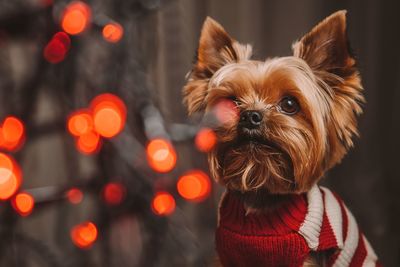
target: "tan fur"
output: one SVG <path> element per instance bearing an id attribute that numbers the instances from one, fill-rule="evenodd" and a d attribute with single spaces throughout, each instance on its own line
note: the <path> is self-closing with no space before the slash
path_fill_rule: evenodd
<path id="1" fill-rule="evenodd" d="M 264 191 L 268 194 L 285 194 L 306 192 L 323 176 L 326 171 L 338 163 L 353 144 L 352 138 L 357 134 L 357 123 L 356 118 L 362 111 L 360 104 L 364 102 L 360 77 L 355 65 L 355 61 L 348 46 L 345 11 L 339 11 L 324 20 L 293 45 L 293 56 L 268 59 L 261 61 L 251 59 L 251 46 L 240 44 L 229 36 L 221 25 L 209 18 L 205 21 L 200 38 L 197 61 L 183 90 L 184 100 L 190 114 L 198 112 L 211 112 L 216 104 L 222 99 L 235 98 L 238 112 L 255 109 L 263 114 L 263 120 L 259 128 L 250 134 L 257 142 L 249 141 L 243 142 L 238 127 L 238 120 L 232 120 L 215 128 L 219 143 L 209 154 L 210 171 L 217 181 L 231 190 L 246 192 Z M 294 115 L 288 115 L 281 112 L 279 104 L 282 99 L 289 95 L 296 98 L 302 110 Z M 311 259 L 306 266 L 315 266 Z"/>

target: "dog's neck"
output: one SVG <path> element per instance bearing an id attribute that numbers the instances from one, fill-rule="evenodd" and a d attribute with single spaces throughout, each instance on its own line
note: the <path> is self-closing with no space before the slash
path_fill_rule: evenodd
<path id="1" fill-rule="evenodd" d="M 282 195 L 278 194 L 271 194 L 263 190 L 260 190 L 252 192 L 235 192 L 243 201 L 247 214 L 252 213 L 267 213 L 273 211 L 288 202 L 294 196 L 289 194 Z"/>

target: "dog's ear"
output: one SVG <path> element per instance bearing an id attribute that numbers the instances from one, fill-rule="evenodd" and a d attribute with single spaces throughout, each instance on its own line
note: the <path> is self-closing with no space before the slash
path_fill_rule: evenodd
<path id="1" fill-rule="evenodd" d="M 184 102 L 187 106 L 189 114 L 203 110 L 205 106 L 204 100 L 207 94 L 208 84 L 209 80 L 217 70 L 227 64 L 238 62 L 245 59 L 249 59 L 251 55 L 251 45 L 242 45 L 229 36 L 229 35 L 219 23 L 207 16 L 202 28 L 197 52 L 193 68 L 189 75 L 188 82 L 183 90 L 184 98 Z"/>
<path id="2" fill-rule="evenodd" d="M 328 139 L 330 147 L 330 156 L 327 160 L 329 166 L 336 164 L 343 156 L 349 147 L 353 146 L 352 136 L 357 135 L 357 125 L 356 116 L 363 112 L 360 105 L 364 101 L 360 76 L 356 66 L 356 62 L 350 50 L 346 29 L 346 11 L 342 10 L 335 13 L 328 17 L 320 23 L 293 45 L 294 56 L 301 58 L 309 65 L 315 74 L 328 99 L 331 99 L 329 106 L 328 123 Z"/>
<path id="3" fill-rule="evenodd" d="M 341 76 L 345 75 L 355 66 L 355 60 L 351 55 L 346 32 L 346 11 L 342 10 L 335 13 L 325 19 L 316 26 L 293 45 L 294 56 L 299 57 L 306 61 L 311 68 L 316 71 L 326 71 Z"/>

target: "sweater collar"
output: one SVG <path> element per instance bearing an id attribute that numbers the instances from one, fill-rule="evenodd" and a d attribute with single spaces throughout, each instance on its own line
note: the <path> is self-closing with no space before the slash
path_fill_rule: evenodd
<path id="1" fill-rule="evenodd" d="M 331 196 L 327 193 L 333 194 L 330 191 L 322 193 L 320 188 L 315 184 L 306 194 L 297 195 L 293 195 L 286 204 L 270 212 L 264 214 L 252 213 L 246 215 L 246 211 L 242 200 L 237 194 L 239 193 L 228 192 L 224 195 L 220 205 L 220 214 L 219 224 L 223 227 L 240 234 L 251 236 L 274 236 L 283 235 L 295 232 L 303 236 L 310 250 L 318 250 L 332 248 L 340 248 L 343 246 L 342 225 L 341 215 L 337 217 L 330 215 L 340 209 L 340 207 L 333 207 L 324 205 L 324 198 Z M 328 243 L 320 242 L 322 236 L 329 236 L 332 241 Z"/>

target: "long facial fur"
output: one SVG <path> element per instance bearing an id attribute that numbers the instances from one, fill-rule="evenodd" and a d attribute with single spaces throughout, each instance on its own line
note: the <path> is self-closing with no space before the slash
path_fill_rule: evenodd
<path id="1" fill-rule="evenodd" d="M 184 100 L 190 113 L 201 112 L 208 112 L 222 99 L 234 97 L 238 100 L 238 112 L 245 110 L 257 110 L 262 112 L 264 119 L 259 129 L 246 134 L 251 138 L 244 138 L 235 119 L 216 128 L 219 143 L 209 155 L 210 170 L 217 181 L 231 189 L 243 192 L 253 192 L 259 190 L 264 190 L 272 194 L 302 193 L 306 191 L 323 176 L 326 171 L 340 161 L 352 145 L 352 137 L 357 134 L 356 115 L 361 113 L 360 103 L 364 101 L 361 92 L 362 88 L 358 72 L 355 67 L 355 61 L 349 51 L 346 34 L 345 11 L 339 11 L 323 21 L 293 45 L 294 56 L 269 59 L 262 61 L 251 60 L 251 46 L 240 44 L 229 36 L 219 24 L 208 18 L 204 24 L 201 34 L 197 60 L 184 89 Z M 279 111 L 278 103 L 287 94 L 296 97 L 302 110 L 294 115 L 286 115 Z"/>

